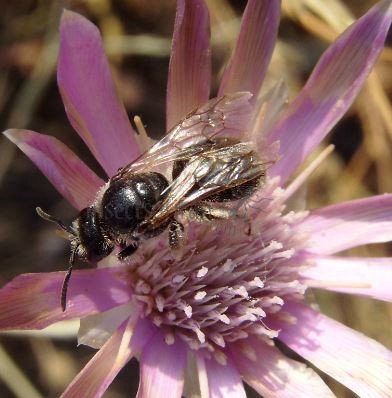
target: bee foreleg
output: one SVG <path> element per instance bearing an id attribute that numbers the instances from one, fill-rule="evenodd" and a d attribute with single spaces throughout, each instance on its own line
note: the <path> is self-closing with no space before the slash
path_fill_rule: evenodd
<path id="1" fill-rule="evenodd" d="M 139 246 L 139 242 L 138 241 L 134 241 L 131 243 L 122 250 L 121 250 L 117 256 L 120 261 L 122 261 L 126 259 L 126 258 L 130 256 L 136 251 Z"/>

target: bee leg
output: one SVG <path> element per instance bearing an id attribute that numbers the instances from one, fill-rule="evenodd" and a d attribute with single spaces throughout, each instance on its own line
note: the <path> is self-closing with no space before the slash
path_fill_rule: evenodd
<path id="1" fill-rule="evenodd" d="M 123 249 L 124 250 L 121 250 L 117 256 L 120 261 L 122 261 L 126 259 L 126 258 L 130 256 L 136 251 L 139 246 L 139 242 L 138 241 L 134 241 Z"/>
<path id="2" fill-rule="evenodd" d="M 231 219 L 238 218 L 239 215 L 237 210 L 229 208 L 223 207 L 218 207 L 214 205 L 207 203 L 202 203 L 194 206 L 186 211 L 189 217 L 201 222 L 217 220 L 226 220 Z"/>
<path id="3" fill-rule="evenodd" d="M 181 223 L 174 219 L 170 222 L 169 227 L 169 244 L 172 250 L 173 249 L 178 249 L 181 245 L 181 244 L 184 239 L 184 227 Z"/>

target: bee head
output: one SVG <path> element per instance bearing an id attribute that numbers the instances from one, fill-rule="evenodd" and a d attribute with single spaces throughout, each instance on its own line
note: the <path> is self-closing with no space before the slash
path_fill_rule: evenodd
<path id="1" fill-rule="evenodd" d="M 61 230 L 65 231 L 71 244 L 71 251 L 69 261 L 69 267 L 64 278 L 61 290 L 61 306 L 63 311 L 66 311 L 66 306 L 68 286 L 76 257 L 89 262 L 97 262 L 110 254 L 114 247 L 114 243 L 103 231 L 101 227 L 98 215 L 93 207 L 89 207 L 82 210 L 79 215 L 70 226 L 65 225 L 61 220 L 57 219 L 43 211 L 41 208 L 37 207 L 36 210 L 39 216 L 48 221 L 56 224 Z"/>
<path id="2" fill-rule="evenodd" d="M 87 207 L 81 211 L 79 215 L 73 223 L 73 229 L 77 231 L 77 239 L 73 244 L 71 240 L 71 246 L 77 246 L 76 253 L 80 258 L 89 262 L 97 262 L 106 257 L 113 251 L 114 247 L 113 241 L 103 230 L 99 215 L 93 207 Z"/>
<path id="3" fill-rule="evenodd" d="M 67 238 L 71 244 L 71 250 L 69 262 L 72 266 L 76 258 L 79 258 L 84 261 L 93 262 L 97 262 L 109 255 L 114 248 L 114 245 L 110 238 L 104 233 L 101 227 L 98 214 L 93 207 L 88 207 L 82 210 L 70 226 L 66 225 L 60 220 L 44 212 L 41 208 L 37 207 L 36 210 L 39 216 L 46 220 L 54 223 L 64 231 L 66 232 Z"/>

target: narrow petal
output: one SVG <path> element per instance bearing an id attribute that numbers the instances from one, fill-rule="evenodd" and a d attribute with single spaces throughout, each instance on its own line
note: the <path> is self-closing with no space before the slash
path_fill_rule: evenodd
<path id="1" fill-rule="evenodd" d="M 392 302 L 392 291 L 391 287 L 392 275 L 392 258 L 363 258 L 343 257 L 313 256 L 313 266 L 302 271 L 301 274 L 305 279 L 308 286 L 333 291 L 351 294 L 365 296 L 384 301 Z"/>
<path id="2" fill-rule="evenodd" d="M 386 242 L 392 240 L 392 194 L 387 194 L 346 202 L 322 208 L 314 211 L 303 221 L 302 226 L 309 235 L 308 246 L 309 251 L 319 254 L 332 254 L 357 246 L 374 243 Z"/>
<path id="3" fill-rule="evenodd" d="M 176 124 L 191 111 L 201 105 L 208 100 L 210 92 L 211 70 L 211 65 L 209 41 L 210 32 L 209 29 L 209 17 L 208 10 L 203 0 L 178 0 L 172 44 L 167 91 L 167 119 L 166 126 L 168 130 Z"/>
<path id="4" fill-rule="evenodd" d="M 227 363 L 224 365 L 219 364 L 215 359 L 211 358 L 212 359 L 205 359 L 204 361 L 208 382 L 209 398 L 246 398 L 246 394 L 243 385 L 241 377 L 235 365 L 231 359 L 227 357 Z"/>
<path id="5" fill-rule="evenodd" d="M 287 110 L 282 119 L 272 131 L 269 137 L 269 142 L 280 141 L 281 155 L 281 160 L 271 167 L 269 171 L 272 176 L 280 175 L 283 183 L 299 165 L 320 142 L 347 110 L 358 93 L 382 49 L 392 19 L 392 6 L 390 0 L 385 0 L 380 2 L 341 35 L 336 42 L 329 47 L 320 60 L 304 88 Z"/>
<path id="6" fill-rule="evenodd" d="M 184 382 L 184 374 L 187 351 L 183 342 L 177 339 L 173 344 L 169 345 L 165 342 L 163 334 L 158 332 L 153 337 L 144 348 L 140 360 L 140 383 L 137 398 L 180 398 L 182 394 Z"/>
<path id="7" fill-rule="evenodd" d="M 84 141 L 109 176 L 115 174 L 120 167 L 126 165 L 139 156 L 140 150 L 136 140 L 136 135 L 131 126 L 124 108 L 118 98 L 114 88 L 108 63 L 103 48 L 99 31 L 94 25 L 79 14 L 69 11 L 64 11 L 61 22 L 60 33 L 60 44 L 57 80 L 68 117 L 72 125 Z"/>
<path id="8" fill-rule="evenodd" d="M 286 345 L 324 372 L 331 376 L 361 397 L 369 397 L 390 398 L 392 394 L 392 353 L 377 342 L 299 303 L 289 303 L 284 308 L 297 318 L 297 323 L 290 326 L 283 326 L 278 338 L 286 344 Z"/>
<path id="9" fill-rule="evenodd" d="M 274 347 L 267 345 L 264 341 L 253 338 L 246 343 L 234 344 L 232 350 L 236 366 L 242 374 L 244 381 L 257 391 L 261 395 L 266 398 L 302 398 L 317 397 L 322 398 L 335 397 L 319 376 L 314 371 L 303 364 L 285 357 L 281 352 Z"/>
<path id="10" fill-rule="evenodd" d="M 262 95 L 258 99 L 255 105 L 256 113 L 251 132 L 251 136 L 252 142 L 256 142 L 261 154 L 265 150 L 262 145 L 266 144 L 265 143 L 266 136 L 271 129 L 277 122 L 284 108 L 286 108 L 288 95 L 286 87 L 282 81 L 280 81 Z"/>
<path id="11" fill-rule="evenodd" d="M 119 267 L 115 268 L 104 268 L 89 270 L 75 270 L 69 282 L 67 308 L 64 313 L 61 308 L 60 301 L 61 289 L 65 272 L 25 274 L 18 276 L 0 290 L 0 330 L 33 329 L 41 329 L 63 319 L 80 318 L 95 313 L 105 311 L 129 301 L 132 292 L 129 287 L 126 267 Z"/>
<path id="12" fill-rule="evenodd" d="M 254 100 L 256 100 L 268 66 L 276 41 L 279 23 L 280 11 L 280 1 L 277 0 L 271 1 L 249 0 L 242 18 L 240 32 L 233 53 L 224 73 L 220 86 L 218 96 L 239 91 L 248 91 L 254 94 Z"/>
<path id="13" fill-rule="evenodd" d="M 62 143 L 53 137 L 26 130 L 11 129 L 4 132 L 7 137 L 21 149 L 49 180 L 58 191 L 65 198 L 76 208 L 80 210 L 90 205 L 94 200 L 97 192 L 104 183 L 96 174 L 92 171 L 68 148 Z"/>
<path id="14" fill-rule="evenodd" d="M 72 382 L 61 396 L 63 398 L 74 398 L 78 397 L 89 398 L 98 398 L 103 395 L 113 380 L 130 359 L 138 353 L 151 336 L 154 330 L 150 324 L 144 320 L 137 322 L 136 327 L 132 318 L 129 322 L 124 322 L 89 362 Z"/>
<path id="15" fill-rule="evenodd" d="M 78 338 L 78 345 L 82 344 L 97 349 L 101 348 L 114 332 L 125 320 L 129 318 L 132 313 L 136 312 L 137 308 L 135 304 L 132 301 L 113 308 L 107 311 L 94 314 L 81 319 L 80 320 L 80 326 L 77 334 Z"/>

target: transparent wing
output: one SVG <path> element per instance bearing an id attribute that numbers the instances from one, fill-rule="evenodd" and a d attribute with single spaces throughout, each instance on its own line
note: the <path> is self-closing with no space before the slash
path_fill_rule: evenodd
<path id="1" fill-rule="evenodd" d="M 248 181 L 265 176 L 265 162 L 262 162 L 255 154 L 249 143 L 238 143 L 234 145 L 206 151 L 201 154 L 190 159 L 188 163 L 184 169 L 168 188 L 168 194 L 156 210 L 149 218 L 146 222 L 149 226 L 154 227 L 158 226 L 169 217 L 179 210 L 185 209 L 214 194 L 232 187 L 238 186 Z"/>
<path id="2" fill-rule="evenodd" d="M 212 99 L 192 112 L 168 132 L 163 139 L 158 142 L 137 160 L 121 169 L 111 180 L 124 177 L 128 173 L 132 173 L 144 171 L 174 160 L 187 159 L 204 151 L 203 143 L 208 143 L 209 139 L 221 135 L 227 137 L 234 136 L 238 136 L 246 129 L 252 109 L 249 100 L 253 94 L 247 92 L 238 92 L 233 94 L 229 94 L 221 97 Z"/>

